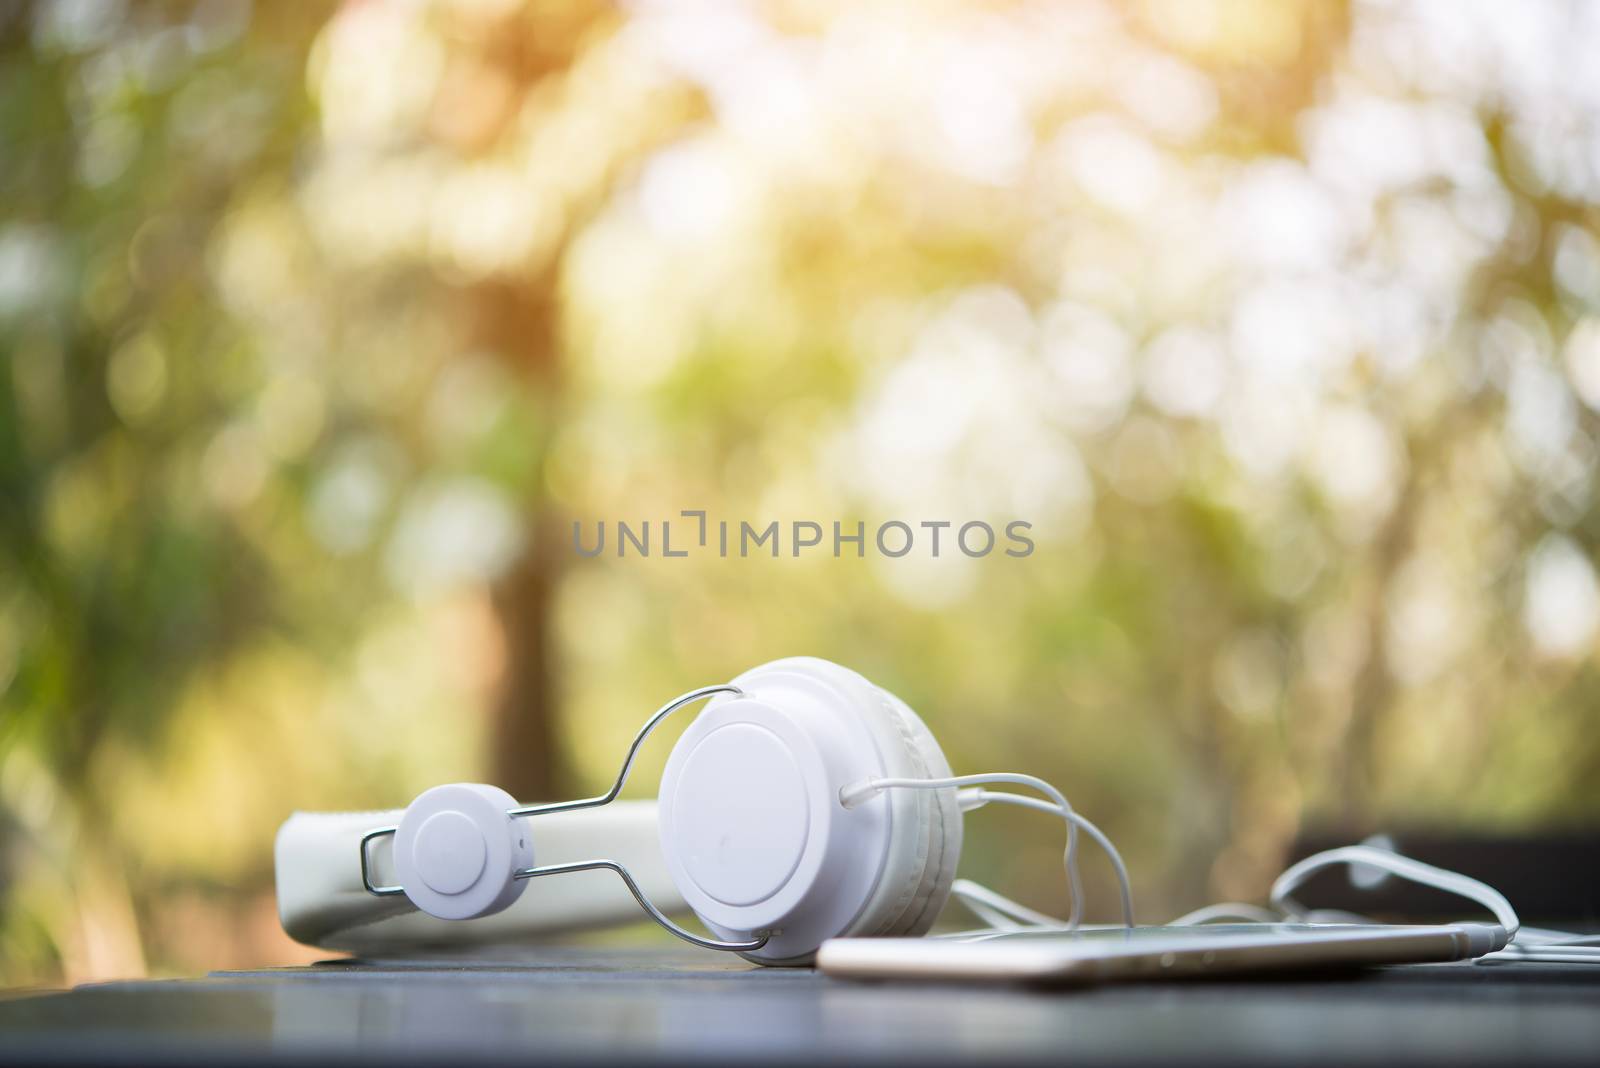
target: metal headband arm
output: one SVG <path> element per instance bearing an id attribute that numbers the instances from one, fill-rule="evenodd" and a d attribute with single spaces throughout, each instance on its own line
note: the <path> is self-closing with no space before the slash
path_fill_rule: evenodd
<path id="1" fill-rule="evenodd" d="M 721 693 L 743 696 L 743 691 L 729 683 L 697 689 L 681 695 L 660 708 L 648 719 L 634 737 L 615 782 L 608 791 L 595 797 L 559 802 L 516 806 L 506 811 L 509 818 L 531 817 L 550 813 L 604 806 L 616 799 L 625 784 L 641 745 L 665 718 L 685 706 Z M 685 941 L 703 948 L 733 951 L 753 951 L 765 945 L 770 935 L 761 932 L 751 940 L 738 942 L 709 939 L 686 930 L 667 918 L 646 896 L 623 863 L 608 859 L 596 859 L 584 861 L 519 869 L 512 874 L 512 879 L 527 879 L 587 870 L 602 869 L 613 871 L 620 877 L 636 901 L 658 924 Z M 362 836 L 359 847 L 362 880 L 366 892 L 375 896 L 391 896 L 405 894 L 404 886 L 376 886 L 371 879 L 370 843 L 380 838 L 396 835 L 398 827 L 390 826 L 368 831 Z"/>
<path id="2" fill-rule="evenodd" d="M 603 806 L 616 799 L 625 783 L 641 746 L 658 725 L 670 715 L 685 706 L 721 693 L 743 696 L 743 691 L 729 683 L 704 687 L 685 693 L 660 708 L 644 723 L 632 741 L 615 782 L 607 792 L 596 797 L 559 802 L 525 805 L 508 810 L 508 817 L 532 816 L 553 812 Z"/>

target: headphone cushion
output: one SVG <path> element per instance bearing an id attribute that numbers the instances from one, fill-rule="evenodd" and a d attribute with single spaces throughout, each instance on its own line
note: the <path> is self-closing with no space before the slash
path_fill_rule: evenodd
<path id="1" fill-rule="evenodd" d="M 889 851 L 875 891 L 843 936 L 911 936 L 926 933 L 948 899 L 960 853 L 962 838 L 962 820 L 953 790 L 887 790 L 892 812 L 892 830 Z M 873 736 L 888 777 L 937 778 L 952 774 L 948 763 L 927 725 L 901 700 L 850 669 L 820 658 L 802 657 L 783 661 L 786 666 L 808 669 L 846 691 Z"/>
<path id="2" fill-rule="evenodd" d="M 884 934 L 898 936 L 919 936 L 929 931 L 948 900 L 961 854 L 964 821 L 956 799 L 956 788 L 933 791 L 901 791 L 921 796 L 927 803 L 929 853 L 909 902 L 898 918 L 890 919 Z M 950 777 L 953 771 L 929 728 L 900 698 L 886 690 L 878 688 L 890 711 L 904 727 L 914 754 L 924 766 L 923 776 L 930 778 Z"/>

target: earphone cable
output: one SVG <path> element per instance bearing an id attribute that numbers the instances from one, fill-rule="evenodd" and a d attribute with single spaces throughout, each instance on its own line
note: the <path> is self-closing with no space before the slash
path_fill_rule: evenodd
<path id="1" fill-rule="evenodd" d="M 977 790 L 979 803 L 997 803 L 1010 804 L 1059 815 L 1070 824 L 1079 827 L 1101 847 L 1112 865 L 1118 882 L 1124 926 L 1128 928 L 1135 926 L 1130 877 L 1120 854 L 1108 837 L 1093 823 L 1073 810 L 1036 798 L 1005 792 Z"/>
<path id="2" fill-rule="evenodd" d="M 1042 913 L 1005 896 L 987 886 L 970 879 L 956 879 L 952 885 L 951 896 L 993 929 L 1015 931 L 1041 928 L 1058 929 L 1068 926 L 1066 920 Z"/>
<path id="3" fill-rule="evenodd" d="M 1306 917 L 1306 910 L 1291 895 L 1314 873 L 1330 866 L 1365 864 L 1411 882 L 1454 894 L 1480 904 L 1491 912 L 1510 938 L 1514 939 L 1520 927 L 1520 920 L 1505 896 L 1487 884 L 1467 876 L 1418 861 L 1390 850 L 1364 845 L 1353 845 L 1325 851 L 1306 858 L 1286 869 L 1274 882 L 1269 894 L 1269 905 L 1287 917 L 1298 919 Z"/>
<path id="4" fill-rule="evenodd" d="M 1508 900 L 1499 891 L 1480 880 L 1424 863 L 1389 849 L 1366 845 L 1355 845 L 1325 851 L 1306 858 L 1288 868 L 1275 881 L 1269 894 L 1270 910 L 1231 903 L 1206 907 L 1173 921 L 1173 925 L 1199 924 L 1224 919 L 1248 919 L 1260 914 L 1270 921 L 1293 921 L 1317 923 L 1372 923 L 1371 919 L 1354 913 L 1306 909 L 1292 896 L 1313 873 L 1336 865 L 1361 865 L 1376 868 L 1391 875 L 1471 900 L 1490 911 L 1507 939 L 1503 948 L 1476 959 L 1480 963 L 1495 963 L 1498 959 L 1595 964 L 1600 962 L 1600 937 L 1524 926 Z"/>
<path id="5" fill-rule="evenodd" d="M 1064 929 L 1075 930 L 1081 923 L 1083 893 L 1077 862 L 1077 831 L 1081 829 L 1097 842 L 1109 857 L 1119 882 L 1125 927 L 1133 927 L 1134 917 L 1130 880 L 1120 854 L 1100 829 L 1075 811 L 1057 788 L 1042 779 L 1021 773 L 997 772 L 929 779 L 905 778 L 873 778 L 840 790 L 840 801 L 848 809 L 887 789 L 913 789 L 934 790 L 954 787 L 960 789 L 958 800 L 964 812 L 991 802 L 1017 805 L 1056 815 L 1067 823 L 1068 843 L 1064 855 L 1064 866 L 1071 896 L 1071 909 Z M 1049 801 L 1010 793 L 968 788 L 991 784 L 1021 785 L 1045 794 Z M 1019 909 L 1026 907 L 1007 902 Z"/>
<path id="6" fill-rule="evenodd" d="M 930 779 L 908 778 L 873 778 L 842 788 L 839 795 L 840 803 L 847 809 L 855 807 L 883 790 L 897 788 L 932 790 L 969 787 L 998 783 L 1026 786 L 1043 793 L 1060 807 L 1051 811 L 1065 815 L 1068 828 L 1068 838 L 1063 860 L 1069 888 L 1070 904 L 1067 927 L 1074 930 L 1081 923 L 1083 891 L 1077 863 L 1078 825 L 1069 817 L 1074 811 L 1062 793 L 1051 784 L 1034 776 L 1018 773 L 986 773 Z M 982 801 L 972 802 L 972 790 L 961 790 L 957 800 L 963 811 L 982 806 Z"/>
<path id="7" fill-rule="evenodd" d="M 1042 914 L 1035 914 L 1039 919 L 1022 919 L 1018 911 L 1026 908 L 983 885 L 969 879 L 956 879 L 951 885 L 951 897 L 988 926 L 984 930 L 1001 931 L 1009 933 L 1027 930 L 1046 924 L 1065 924 Z"/>

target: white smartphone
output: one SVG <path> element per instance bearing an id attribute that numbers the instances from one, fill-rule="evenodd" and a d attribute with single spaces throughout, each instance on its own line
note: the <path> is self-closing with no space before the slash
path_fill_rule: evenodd
<path id="1" fill-rule="evenodd" d="M 1462 960 L 1492 952 L 1506 944 L 1503 928 L 1479 924 L 1411 926 L 1254 923 L 1181 927 L 1098 928 L 1071 932 L 988 932 L 967 936 L 832 939 L 820 946 L 817 967 L 829 975 L 854 978 L 983 980 L 1056 984 L 1084 984 L 1123 979 L 1169 979 L 1205 975 Z"/>

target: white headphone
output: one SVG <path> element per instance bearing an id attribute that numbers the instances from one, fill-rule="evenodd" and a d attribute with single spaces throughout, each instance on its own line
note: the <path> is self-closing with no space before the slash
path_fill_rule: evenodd
<path id="1" fill-rule="evenodd" d="M 763 964 L 805 963 L 827 937 L 917 935 L 927 932 L 951 894 L 962 843 L 962 808 L 1014 796 L 957 789 L 975 781 L 1025 781 L 1054 799 L 1035 803 L 1068 818 L 1070 827 L 1085 826 L 1055 790 L 1026 776 L 952 777 L 948 762 L 926 725 L 903 701 L 849 669 L 821 659 L 795 656 L 756 667 L 725 685 L 691 691 L 660 709 L 637 735 L 614 787 L 598 797 L 546 805 L 522 805 L 493 785 L 451 784 L 424 791 L 390 826 L 373 826 L 386 814 L 296 815 L 280 829 L 277 852 L 280 912 L 291 935 L 318 945 L 362 945 L 362 930 L 412 907 L 447 921 L 490 916 L 515 904 L 533 878 L 605 867 L 618 874 L 639 904 L 668 929 L 696 945 L 737 951 Z M 664 772 L 654 817 L 669 890 L 638 841 L 639 803 L 615 802 L 639 746 L 658 723 L 678 708 L 708 697 L 709 701 L 674 746 Z M 703 938 L 670 922 L 657 900 L 670 911 L 682 901 L 715 937 Z M 392 838 L 393 884 L 377 881 L 378 851 Z M 579 809 L 619 808 L 624 819 L 602 822 Z"/>

